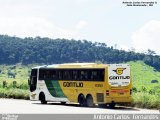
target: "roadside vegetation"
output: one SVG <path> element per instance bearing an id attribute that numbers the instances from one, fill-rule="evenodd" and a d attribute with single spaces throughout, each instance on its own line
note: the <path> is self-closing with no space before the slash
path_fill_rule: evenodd
<path id="1" fill-rule="evenodd" d="M 144 108 L 155 108 L 160 109 L 160 72 L 156 71 L 154 68 L 147 65 L 142 61 L 137 61 L 135 62 L 131 61 L 133 62 L 128 62 L 131 66 L 131 72 L 133 85 L 132 92 L 132 96 L 133 100 L 131 106 L 134 106 Z M 30 72 L 31 67 L 35 66 L 37 65 L 27 65 L 17 64 L 15 65 L 0 65 L 0 98 L 10 98 L 25 99 L 29 99 L 29 93 L 28 80 Z"/>
<path id="2" fill-rule="evenodd" d="M 32 65 L 25 66 L 20 64 L 15 64 L 17 65 L 0 65 L 0 97 L 3 98 L 12 98 L 25 99 L 29 99 L 28 78 L 29 77 L 30 69 Z"/>
<path id="3" fill-rule="evenodd" d="M 133 106 L 143 108 L 155 108 L 160 109 L 160 72 L 156 71 L 154 68 L 147 65 L 143 62 L 142 61 L 139 61 L 135 62 L 128 62 L 131 66 L 132 82 L 133 82 L 132 95 L 133 100 L 131 106 Z"/>

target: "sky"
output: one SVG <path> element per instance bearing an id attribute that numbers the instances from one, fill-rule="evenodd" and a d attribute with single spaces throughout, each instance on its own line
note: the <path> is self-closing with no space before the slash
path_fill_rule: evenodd
<path id="1" fill-rule="evenodd" d="M 112 46 L 115 48 L 127 50 L 134 50 L 134 49 L 138 52 L 144 52 L 150 49 L 156 51 L 157 54 L 160 54 L 160 19 L 160 0 L 152 0 L 158 2 L 152 6 L 143 7 L 135 6 L 129 7 L 121 2 L 138 1 L 153 1 L 151 0 L 0 0 L 0 34 L 5 34 L 19 37 L 23 38 L 28 37 L 37 37 L 35 36 L 54 38 L 52 39 L 61 38 L 81 40 L 88 40 L 94 42 L 102 42 L 107 44 L 107 46 Z"/>

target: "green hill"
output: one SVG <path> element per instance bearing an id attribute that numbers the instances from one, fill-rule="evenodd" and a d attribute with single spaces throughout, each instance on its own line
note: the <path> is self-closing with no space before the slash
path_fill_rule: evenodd
<path id="1" fill-rule="evenodd" d="M 159 86 L 155 83 L 151 83 L 152 80 L 157 80 L 160 84 L 160 72 L 156 71 L 153 67 L 150 66 L 145 64 L 145 63 L 141 61 L 136 61 L 138 62 L 127 62 L 130 64 L 131 68 L 131 72 L 133 84 L 134 87 L 138 88 L 139 91 L 142 87 L 143 86 L 148 87 L 146 88 L 151 89 L 156 86 L 155 85 Z"/>
<path id="2" fill-rule="evenodd" d="M 100 61 L 103 63 L 119 63 L 131 61 L 135 61 L 140 60 L 149 65 L 154 67 L 155 69 L 160 71 L 160 56 L 156 55 L 154 51 L 150 50 L 148 50 L 147 54 L 141 53 L 137 53 L 133 50 L 127 51 L 115 49 L 114 48 L 113 46 L 107 46 L 107 44 L 88 41 L 86 40 L 77 40 L 71 39 L 73 40 L 61 39 L 54 39 L 37 37 L 35 38 L 29 37 L 23 38 L 13 37 L 5 35 L 0 35 L 0 64 L 5 64 L 9 65 L 13 64 L 22 63 L 23 65 L 34 64 L 49 64 L 79 62 L 91 62 Z"/>

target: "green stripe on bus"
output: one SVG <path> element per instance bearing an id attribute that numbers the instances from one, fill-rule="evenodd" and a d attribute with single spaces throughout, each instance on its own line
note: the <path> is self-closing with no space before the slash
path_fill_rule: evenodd
<path id="1" fill-rule="evenodd" d="M 51 80 L 45 80 L 46 85 L 48 90 L 52 96 L 57 97 L 59 96 L 57 95 L 54 87 Z"/>
<path id="2" fill-rule="evenodd" d="M 59 97 L 66 97 L 63 92 L 58 81 L 56 80 L 52 80 L 52 84 L 54 85 L 54 90 L 55 88 L 56 93 L 58 96 Z"/>
<path id="3" fill-rule="evenodd" d="M 60 86 L 58 81 L 56 80 L 45 80 L 46 85 L 50 93 L 53 97 L 64 97 L 62 98 L 66 97 L 63 92 Z"/>

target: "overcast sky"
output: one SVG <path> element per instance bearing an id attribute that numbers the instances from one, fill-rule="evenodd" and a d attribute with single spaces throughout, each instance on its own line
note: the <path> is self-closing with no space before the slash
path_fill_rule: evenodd
<path id="1" fill-rule="evenodd" d="M 115 46 L 117 43 L 117 48 L 121 49 L 129 49 L 134 48 L 138 51 L 144 51 L 148 49 L 154 50 L 158 53 L 160 53 L 160 0 L 152 0 L 157 2 L 157 4 L 151 7 L 128 7 L 124 4 L 122 4 L 122 0 L 5 0 L 0 0 L 0 34 L 5 34 L 13 36 L 23 37 L 35 37 L 37 36 L 55 38 L 79 39 L 83 40 L 83 39 L 95 42 L 105 42 L 109 46 Z M 136 1 L 153 1 L 151 0 L 133 0 Z M 131 1 L 129 0 L 123 0 L 124 1 Z"/>

